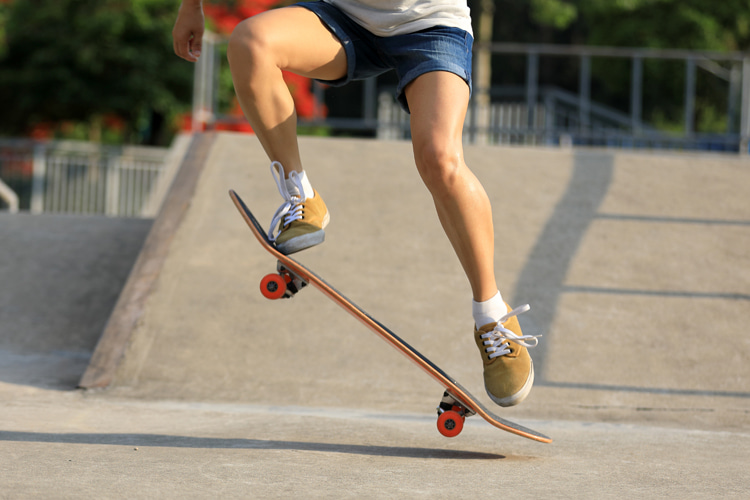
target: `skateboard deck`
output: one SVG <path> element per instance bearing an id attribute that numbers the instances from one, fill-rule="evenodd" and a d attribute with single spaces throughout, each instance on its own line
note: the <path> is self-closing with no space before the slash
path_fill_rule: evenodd
<path id="1" fill-rule="evenodd" d="M 236 207 L 260 244 L 267 251 L 277 260 L 277 273 L 268 274 L 261 282 L 261 291 L 267 298 L 282 298 L 291 297 L 303 287 L 309 284 L 316 288 L 353 316 L 424 371 L 444 388 L 444 395 L 438 407 L 438 430 L 445 436 L 452 437 L 460 433 L 465 418 L 474 414 L 478 415 L 495 427 L 522 437 L 545 443 L 552 442 L 550 438 L 540 433 L 504 419 L 491 412 L 466 389 L 439 367 L 418 351 L 302 264 L 278 251 L 252 213 L 235 191 L 230 190 L 229 194 Z"/>

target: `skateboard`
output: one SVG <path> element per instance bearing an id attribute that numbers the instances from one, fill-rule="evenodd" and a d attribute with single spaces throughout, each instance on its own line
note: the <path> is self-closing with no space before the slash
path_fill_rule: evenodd
<path id="1" fill-rule="evenodd" d="M 277 260 L 277 271 L 262 278 L 260 285 L 261 293 L 269 299 L 291 298 L 303 288 L 311 284 L 414 363 L 442 386 L 445 391 L 437 409 L 438 417 L 437 422 L 438 432 L 447 437 L 455 437 L 461 432 L 466 417 L 478 415 L 492 425 L 505 431 L 533 440 L 545 443 L 553 441 L 548 437 L 535 431 L 501 418 L 490 411 L 467 390 L 439 367 L 381 323 L 375 319 L 317 275 L 299 262 L 279 252 L 247 206 L 234 190 L 230 190 L 229 194 L 236 207 L 260 244 L 267 251 Z"/>

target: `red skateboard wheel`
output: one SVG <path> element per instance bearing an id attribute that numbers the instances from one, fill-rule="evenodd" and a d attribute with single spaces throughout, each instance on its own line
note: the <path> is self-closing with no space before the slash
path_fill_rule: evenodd
<path id="1" fill-rule="evenodd" d="M 437 424 L 438 430 L 444 437 L 455 437 L 461 432 L 464 422 L 464 417 L 456 411 L 449 410 L 444 412 L 438 417 Z"/>
<path id="2" fill-rule="evenodd" d="M 282 276 L 275 273 L 266 275 L 260 282 L 260 289 L 263 296 L 271 300 L 280 299 L 286 292 L 287 287 L 286 282 Z"/>

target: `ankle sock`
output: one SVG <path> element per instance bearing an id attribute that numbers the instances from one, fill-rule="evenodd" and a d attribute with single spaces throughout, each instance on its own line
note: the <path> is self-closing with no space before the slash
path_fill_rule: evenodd
<path id="1" fill-rule="evenodd" d="M 505 315 L 508 311 L 507 307 L 499 290 L 496 295 L 487 301 L 480 302 L 472 301 L 472 311 L 476 327 L 480 328 L 490 323 L 497 322 L 499 318 Z"/>
<path id="2" fill-rule="evenodd" d="M 285 179 L 286 187 L 290 194 L 295 195 L 301 195 L 297 186 L 297 183 L 293 180 L 292 175 L 296 176 L 298 181 L 300 182 L 303 188 L 304 192 L 305 198 L 314 198 L 314 191 L 308 178 L 305 171 L 300 174 L 296 174 L 296 172 L 292 172 L 289 178 Z"/>

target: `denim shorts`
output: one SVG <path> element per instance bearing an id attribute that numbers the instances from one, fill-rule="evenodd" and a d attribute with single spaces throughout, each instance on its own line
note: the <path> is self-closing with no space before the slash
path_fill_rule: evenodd
<path id="1" fill-rule="evenodd" d="M 321 1 L 310 1 L 295 4 L 313 11 L 328 29 L 337 37 L 344 47 L 347 59 L 347 75 L 339 80 L 320 82 L 333 86 L 341 86 L 353 80 L 360 80 L 379 75 L 390 70 L 395 70 L 399 80 L 396 92 L 397 98 L 404 110 L 409 111 L 404 92 L 405 87 L 422 74 L 435 71 L 446 71 L 456 74 L 466 82 L 471 93 L 472 85 L 471 78 L 473 37 L 466 31 L 456 28 L 440 26 L 412 33 L 387 37 L 378 37 L 354 21 L 336 7 Z"/>

